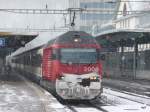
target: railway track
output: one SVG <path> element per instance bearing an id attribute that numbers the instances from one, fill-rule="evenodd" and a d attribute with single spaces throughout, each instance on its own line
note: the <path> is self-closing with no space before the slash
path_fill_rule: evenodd
<path id="1" fill-rule="evenodd" d="M 150 97 L 140 95 L 128 92 L 118 90 L 114 89 L 116 90 L 109 88 L 104 88 L 104 95 L 106 96 L 110 95 L 109 96 L 119 97 L 117 98 L 123 99 L 134 102 L 141 104 L 144 104 L 150 106 Z"/>
<path id="2" fill-rule="evenodd" d="M 105 86 L 105 89 L 109 89 L 115 91 L 126 94 L 131 95 L 137 97 L 144 98 L 145 99 L 149 99 L 150 101 L 150 97 L 146 95 L 142 95 L 130 92 L 121 90 L 115 88 L 111 88 L 107 86 Z"/>
<path id="3" fill-rule="evenodd" d="M 102 93 L 102 98 L 100 99 L 95 100 L 82 103 L 74 104 L 64 104 L 73 112 L 119 112 L 117 111 L 123 112 L 121 111 L 130 112 L 150 112 L 150 105 L 143 100 L 145 100 L 149 101 L 149 98 L 144 96 L 134 94 L 120 91 L 113 90 L 109 88 L 105 88 L 104 91 L 103 95 Z"/>
<path id="4" fill-rule="evenodd" d="M 102 106 L 98 106 L 92 103 L 88 102 L 87 103 L 76 105 L 67 105 L 67 107 L 71 110 L 73 111 L 71 112 L 86 112 L 84 111 L 89 112 L 108 112 L 108 111 L 102 108 L 100 107 Z"/>

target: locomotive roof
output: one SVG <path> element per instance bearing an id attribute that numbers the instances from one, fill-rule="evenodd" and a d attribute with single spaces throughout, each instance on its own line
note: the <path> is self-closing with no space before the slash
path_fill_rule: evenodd
<path id="1" fill-rule="evenodd" d="M 40 47 L 47 47 L 52 44 L 54 43 L 59 44 L 64 44 L 68 43 L 72 44 L 72 41 L 75 36 L 80 37 L 84 42 L 85 43 L 90 43 L 97 44 L 97 43 L 93 36 L 83 31 L 69 31 L 61 35 L 56 38 L 52 37 L 54 38 L 50 40 L 48 41 L 46 38 L 46 40 L 44 42 L 41 42 L 41 39 L 43 40 L 45 39 L 44 37 L 49 37 L 50 34 L 48 34 L 43 36 L 39 35 L 41 36 L 38 36 L 43 38 L 39 38 L 40 40 L 40 41 L 33 42 L 30 44 L 31 43 L 27 44 L 24 48 L 21 48 L 16 51 L 12 53 L 12 56 L 15 56 L 20 54 L 24 52 L 26 52 L 33 49 Z M 35 43 L 40 43 L 40 45 L 36 45 Z M 43 43 L 45 42 L 47 41 L 47 44 Z"/>
<path id="2" fill-rule="evenodd" d="M 96 42 L 93 36 L 83 31 L 69 31 L 65 33 L 52 40 L 51 40 L 47 43 L 45 47 L 47 47 L 52 44 L 54 43 L 57 44 L 61 44 L 72 43 L 74 39 L 75 38 L 79 38 L 84 41 L 81 43 L 85 42 L 83 43 L 89 43 L 96 44 Z"/>

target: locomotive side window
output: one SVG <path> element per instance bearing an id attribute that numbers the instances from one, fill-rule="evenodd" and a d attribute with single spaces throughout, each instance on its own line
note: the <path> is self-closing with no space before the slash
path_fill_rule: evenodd
<path id="1" fill-rule="evenodd" d="M 32 52 L 31 58 L 32 58 L 31 62 L 32 60 L 32 65 L 38 67 L 41 65 L 41 56 L 38 52 L 37 54 L 37 51 L 33 51 L 35 52 Z"/>
<path id="2" fill-rule="evenodd" d="M 99 53 L 99 59 L 104 61 L 105 59 L 105 54 Z"/>
<path id="3" fill-rule="evenodd" d="M 53 61 L 54 60 L 59 59 L 60 56 L 59 49 L 53 49 L 52 53 L 53 51 L 52 56 Z"/>
<path id="4" fill-rule="evenodd" d="M 76 49 L 70 48 L 63 48 L 62 50 L 61 48 L 60 54 L 61 58 L 61 62 L 64 63 L 71 63 L 69 62 L 74 63 L 84 63 L 82 64 L 87 63 L 85 64 L 90 63 L 96 63 L 98 58 L 98 56 L 96 50 L 97 49 L 86 49 L 74 48 Z"/>

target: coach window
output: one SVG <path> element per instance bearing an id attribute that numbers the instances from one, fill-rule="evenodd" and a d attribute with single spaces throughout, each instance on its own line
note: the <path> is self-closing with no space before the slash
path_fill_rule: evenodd
<path id="1" fill-rule="evenodd" d="M 36 54 L 34 58 L 34 66 L 39 67 L 41 64 L 41 55 L 40 54 Z"/>
<path id="2" fill-rule="evenodd" d="M 23 56 L 21 54 L 20 60 L 20 64 L 23 64 Z"/>
<path id="3" fill-rule="evenodd" d="M 32 56 L 32 58 L 31 62 L 32 60 L 32 65 L 35 66 L 37 61 L 36 56 L 38 54 L 33 53 Z"/>
<path id="4" fill-rule="evenodd" d="M 27 56 L 25 56 L 25 65 L 27 65 Z"/>
<path id="5" fill-rule="evenodd" d="M 29 53 L 27 53 L 26 57 L 27 65 L 31 64 L 29 62 Z"/>

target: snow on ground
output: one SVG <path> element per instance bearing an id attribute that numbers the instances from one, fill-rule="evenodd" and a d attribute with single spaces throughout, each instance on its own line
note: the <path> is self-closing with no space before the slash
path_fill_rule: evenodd
<path id="1" fill-rule="evenodd" d="M 65 106 L 64 106 L 57 101 L 51 94 L 43 89 L 37 85 L 22 78 L 14 81 L 4 81 L 0 80 L 0 112 L 72 112 Z"/>
<path id="2" fill-rule="evenodd" d="M 139 105 L 121 105 L 117 106 L 103 106 L 102 108 L 109 112 L 150 112 L 150 107 L 147 107 Z"/>
<path id="3" fill-rule="evenodd" d="M 56 101 L 56 98 L 55 98 L 50 94 L 48 92 L 38 88 L 38 85 L 36 88 L 35 84 L 26 82 L 27 83 L 15 82 L 2 82 L 4 81 L 0 82 L 1 86 L 0 87 L 0 112 L 23 112 L 21 111 L 28 112 L 34 111 L 39 112 L 47 112 L 51 110 L 51 111 L 58 112 L 71 112 L 71 110 L 70 110 L 65 106 Z M 100 106 L 102 110 L 92 107 L 81 107 L 73 106 L 74 109 L 78 112 L 101 112 L 105 111 L 110 112 L 150 112 L 150 107 L 147 105 L 132 101 L 132 100 L 136 99 L 135 96 L 130 95 L 114 91 L 110 89 L 104 89 L 104 93 L 103 94 L 107 100 L 106 105 L 100 105 Z M 125 98 L 125 99 L 123 98 L 124 96 Z"/>
<path id="4" fill-rule="evenodd" d="M 135 95 L 132 95 L 128 93 L 124 93 L 113 90 L 112 89 L 104 88 L 104 91 L 103 91 L 101 103 L 96 102 L 94 103 L 97 108 L 92 107 L 88 106 L 83 107 L 82 105 L 82 107 L 78 106 L 73 106 L 74 109 L 78 112 L 150 112 L 150 104 L 149 106 L 150 99 L 148 97 L 134 94 Z"/>
<path id="5" fill-rule="evenodd" d="M 35 97 L 32 97 L 31 94 L 26 91 L 22 90 L 24 89 L 17 90 L 19 89 L 16 85 L 16 88 L 13 83 L 10 83 L 8 84 L 4 82 L 1 82 L 0 85 L 1 83 L 0 90 L 0 112 L 21 112 L 21 106 L 25 105 L 24 106 L 22 109 L 25 109 L 28 105 L 30 109 L 30 106 L 28 104 L 31 104 L 32 101 L 33 104 L 34 106 L 34 101 L 36 100 Z M 25 104 L 23 103 L 25 102 L 29 102 L 31 103 Z"/>
<path id="6" fill-rule="evenodd" d="M 114 99 L 115 102 L 117 96 L 124 98 L 127 98 L 124 100 L 130 100 L 132 103 L 133 101 L 148 105 L 150 106 L 150 97 L 139 95 L 133 94 L 132 96 L 129 92 L 129 95 L 126 91 L 126 94 L 124 93 L 119 92 L 115 91 L 112 90 L 107 88 L 108 89 L 104 88 L 104 94 L 107 94 L 108 97 L 110 93 L 111 97 L 113 95 L 115 95 L 113 99 Z M 129 103 L 129 101 L 126 102 Z M 121 104 L 121 101 L 120 102 Z"/>
<path id="7" fill-rule="evenodd" d="M 67 106 L 67 105 L 60 104 L 50 93 L 41 88 L 37 85 L 31 82 L 29 82 L 24 79 L 16 81 L 0 81 L 0 112 L 72 112 Z M 96 103 L 98 104 L 95 105 L 101 108 L 97 108 L 89 105 L 82 106 L 82 105 L 77 106 L 73 105 L 72 108 L 77 112 L 150 112 L 149 99 L 143 99 L 149 97 L 145 97 L 127 94 L 104 88 L 104 92 L 102 95 L 102 101 L 106 101 L 101 104 Z"/>
<path id="8" fill-rule="evenodd" d="M 79 112 L 104 112 L 102 111 L 101 111 L 95 108 L 79 108 L 75 107 L 75 111 L 76 110 Z"/>
<path id="9" fill-rule="evenodd" d="M 140 95 L 140 96 L 133 94 L 135 95 L 131 95 L 127 93 L 126 94 L 124 93 L 112 90 L 113 89 L 104 88 L 104 90 L 102 96 L 103 101 L 107 104 L 110 104 L 108 105 L 100 107 L 108 111 L 109 112 L 150 112 L 150 98 L 143 96 Z"/>
<path id="10" fill-rule="evenodd" d="M 137 104 L 139 105 L 114 105 L 104 106 L 100 106 L 100 109 L 95 108 L 93 107 L 94 108 L 90 107 L 83 107 L 85 108 L 81 107 L 77 107 L 73 106 L 74 109 L 78 112 L 150 112 L 150 107 L 146 107 L 148 106 Z"/>

